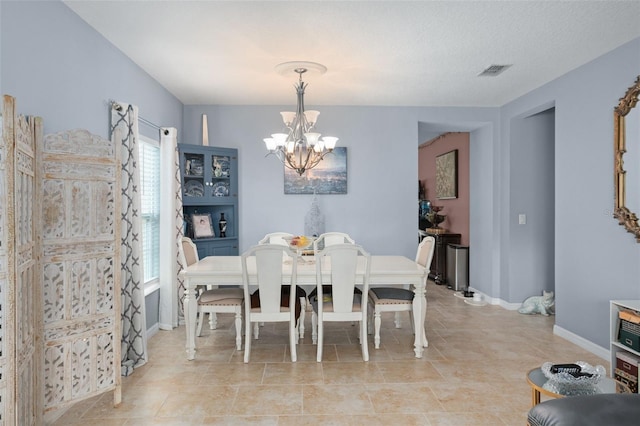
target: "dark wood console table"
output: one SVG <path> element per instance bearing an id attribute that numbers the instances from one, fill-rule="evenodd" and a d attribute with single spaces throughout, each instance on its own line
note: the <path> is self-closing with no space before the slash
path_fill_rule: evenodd
<path id="1" fill-rule="evenodd" d="M 433 233 L 426 229 L 427 235 L 435 237 L 435 249 L 431 265 L 429 276 L 437 285 L 442 285 L 447 283 L 446 270 L 447 261 L 446 257 L 447 253 L 447 244 L 460 244 L 461 240 L 461 234 L 443 233 Z"/>

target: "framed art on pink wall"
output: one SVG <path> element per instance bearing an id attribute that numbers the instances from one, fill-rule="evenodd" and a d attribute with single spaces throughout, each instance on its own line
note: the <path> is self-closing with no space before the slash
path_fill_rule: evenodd
<path id="1" fill-rule="evenodd" d="M 453 150 L 436 157 L 436 199 L 455 199 L 458 195 L 458 180 L 458 150 Z"/>

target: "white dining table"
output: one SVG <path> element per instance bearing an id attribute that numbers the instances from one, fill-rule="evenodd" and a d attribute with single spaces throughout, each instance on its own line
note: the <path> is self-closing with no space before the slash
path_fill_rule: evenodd
<path id="1" fill-rule="evenodd" d="M 184 279 L 185 291 L 184 307 L 186 330 L 186 351 L 188 360 L 195 360 L 196 350 L 195 341 L 197 310 L 196 290 L 198 286 L 207 285 L 243 285 L 241 256 L 208 256 L 189 266 L 180 273 Z M 425 293 L 427 277 L 427 270 L 413 260 L 403 256 L 372 255 L 371 260 L 369 281 L 371 286 L 405 286 L 409 284 L 415 293 L 413 301 L 413 311 L 415 336 L 414 345 L 415 356 L 420 359 L 428 342 L 422 341 L 427 303 Z M 297 285 L 304 286 L 316 286 L 316 266 L 313 256 L 302 256 L 306 260 L 298 262 L 297 273 Z M 255 278 L 255 261 L 249 258 L 247 263 L 249 279 Z M 288 281 L 290 277 L 290 264 L 283 262 L 284 279 Z M 363 280 L 364 274 L 364 266 L 362 260 L 357 269 L 358 279 Z M 328 278 L 330 274 L 322 274 Z"/>

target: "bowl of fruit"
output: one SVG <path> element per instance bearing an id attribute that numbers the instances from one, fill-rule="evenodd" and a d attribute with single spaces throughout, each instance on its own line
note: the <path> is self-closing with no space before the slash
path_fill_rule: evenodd
<path id="1" fill-rule="evenodd" d="M 289 245 L 293 249 L 300 250 L 304 250 L 309 248 L 313 243 L 314 238 L 302 235 L 290 237 L 285 239 Z"/>
<path id="2" fill-rule="evenodd" d="M 307 252 L 313 244 L 315 238 L 302 235 L 298 236 L 295 236 L 284 239 L 289 245 L 291 249 L 296 250 L 299 256 L 301 256 L 304 254 L 309 254 Z M 310 254 L 313 254 L 311 250 Z"/>

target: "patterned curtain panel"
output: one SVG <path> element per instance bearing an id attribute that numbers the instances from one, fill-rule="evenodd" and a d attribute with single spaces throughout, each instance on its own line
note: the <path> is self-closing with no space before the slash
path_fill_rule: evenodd
<path id="1" fill-rule="evenodd" d="M 179 151 L 176 144 L 174 152 L 174 165 L 175 195 L 175 215 L 176 235 L 175 242 L 177 247 L 181 243 L 181 239 L 184 235 L 185 227 L 185 222 L 183 213 L 182 196 L 182 190 L 180 170 L 180 160 Z M 180 275 L 180 273 L 186 266 L 181 264 L 180 257 L 176 255 L 175 261 L 176 265 L 177 294 L 175 294 L 177 303 L 177 317 L 178 323 L 184 323 L 184 313 L 183 304 L 185 288 L 184 281 Z"/>
<path id="2" fill-rule="evenodd" d="M 127 376 L 133 373 L 133 369 L 146 363 L 146 329 L 144 283 L 142 278 L 141 237 L 141 219 L 139 215 L 141 206 L 138 164 L 138 110 L 136 106 L 113 102 L 111 110 L 111 125 L 110 132 L 112 141 L 121 145 L 122 163 L 122 187 L 121 236 L 122 240 L 121 249 L 121 312 L 122 324 L 121 359 L 122 375 Z"/>
<path id="3" fill-rule="evenodd" d="M 170 330 L 178 326 L 182 306 L 180 299 L 183 292 L 179 290 L 183 286 L 178 275 L 180 268 L 178 260 L 178 241 L 183 232 L 183 224 L 182 203 L 176 128 L 161 128 L 160 135 L 161 159 L 161 230 L 160 234 L 161 242 L 160 298 L 159 329 Z"/>

